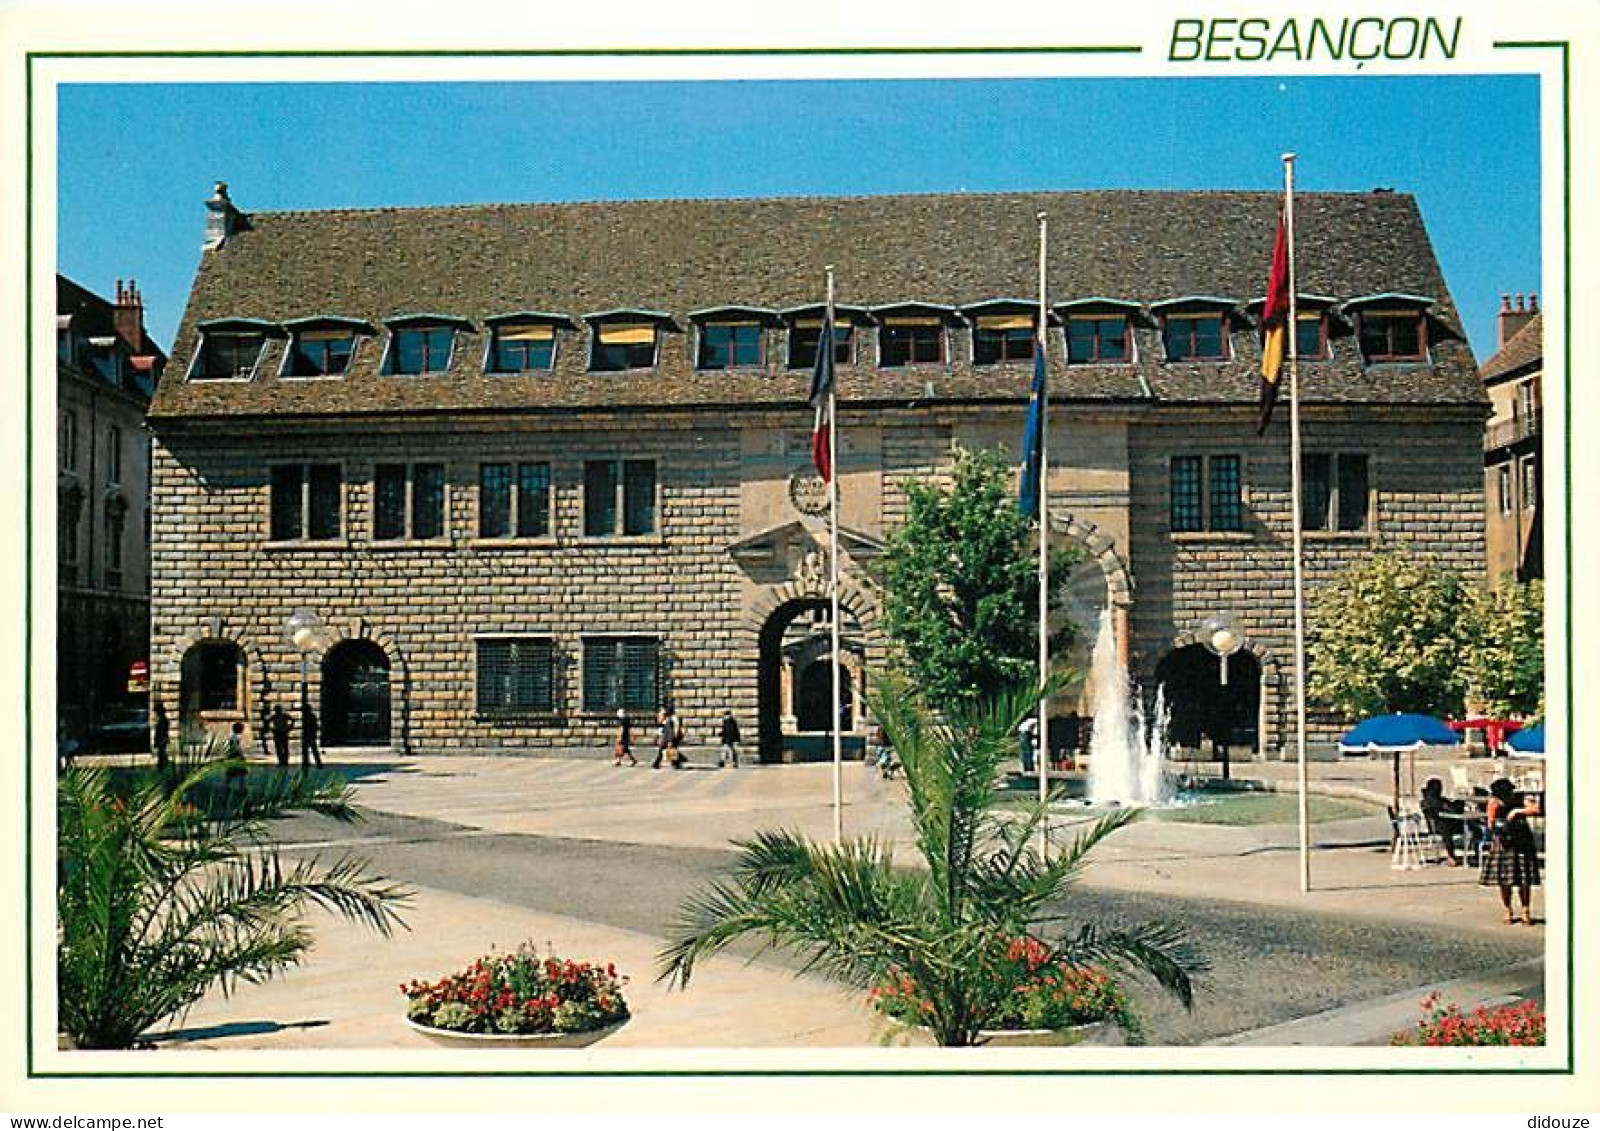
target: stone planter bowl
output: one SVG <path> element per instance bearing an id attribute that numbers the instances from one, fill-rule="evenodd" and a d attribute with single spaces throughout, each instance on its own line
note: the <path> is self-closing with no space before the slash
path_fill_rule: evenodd
<path id="1" fill-rule="evenodd" d="M 982 1031 L 982 1047 L 1055 1047 L 1072 1045 L 1113 1046 L 1125 1044 L 1125 1038 L 1120 1028 L 1112 1021 L 1097 1021 L 1060 1030 L 1040 1029 Z M 922 1026 L 910 1027 L 894 1025 L 888 1033 L 885 1044 L 902 1047 L 937 1047 L 932 1031 Z"/>
<path id="2" fill-rule="evenodd" d="M 594 1044 L 619 1030 L 628 1019 L 624 1018 L 601 1028 L 579 1032 L 555 1032 L 530 1034 L 473 1033 L 441 1029 L 421 1024 L 405 1018 L 408 1027 L 434 1043 L 449 1047 L 463 1048 L 582 1048 Z"/>

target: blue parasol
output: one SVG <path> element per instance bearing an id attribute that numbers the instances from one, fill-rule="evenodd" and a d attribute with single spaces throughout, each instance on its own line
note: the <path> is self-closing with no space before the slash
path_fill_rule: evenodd
<path id="1" fill-rule="evenodd" d="M 1545 752 L 1545 736 L 1543 722 L 1540 721 L 1511 735 L 1506 743 L 1515 754 L 1543 756 Z"/>
<path id="2" fill-rule="evenodd" d="M 1420 746 L 1450 746 L 1459 744 L 1459 737 L 1440 719 L 1428 715 L 1396 713 L 1367 719 L 1353 728 L 1342 737 L 1338 745 L 1343 752 L 1396 752 L 1413 750 Z"/>

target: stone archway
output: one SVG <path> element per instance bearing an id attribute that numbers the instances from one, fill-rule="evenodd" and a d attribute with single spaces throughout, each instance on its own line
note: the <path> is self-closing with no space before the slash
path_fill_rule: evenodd
<path id="1" fill-rule="evenodd" d="M 164 677 L 152 684 L 151 711 L 159 703 L 174 704 L 175 739 L 180 743 L 199 745 L 210 731 L 224 735 L 235 721 L 245 723 L 247 744 L 255 737 L 264 742 L 264 733 L 250 735 L 259 714 L 252 711 L 252 682 L 261 681 L 261 703 L 266 701 L 267 674 L 261 651 L 251 634 L 214 615 L 172 643 L 163 666 Z"/>
<path id="2" fill-rule="evenodd" d="M 1211 710 L 1205 717 L 1213 724 L 1210 730 L 1200 726 L 1214 742 L 1218 737 L 1214 730 L 1228 725 L 1234 749 L 1262 755 L 1281 745 L 1282 676 L 1277 659 L 1262 642 L 1244 635 L 1238 651 L 1230 656 L 1228 701 L 1232 704 L 1225 716 Z M 1163 667 L 1171 674 L 1174 665 L 1193 666 L 1195 678 L 1210 684 L 1213 694 L 1220 689 L 1220 662 L 1193 631 L 1173 636 L 1169 652 L 1158 662 L 1154 672 L 1156 684 L 1162 683 Z M 1177 706 L 1173 705 L 1173 740 L 1188 745 L 1179 731 Z M 1167 699 L 1172 705 L 1173 691 L 1169 689 Z"/>
<path id="3" fill-rule="evenodd" d="M 323 705 L 323 744 L 394 747 L 401 753 L 410 753 L 411 721 L 411 672 L 407 656 L 392 633 L 379 629 L 363 616 L 334 620 L 324 626 L 324 647 L 320 662 L 312 665 L 321 685 L 313 691 L 314 699 Z M 345 714 L 344 738 L 349 739 L 350 710 L 366 717 L 358 721 L 353 741 L 339 743 L 340 728 L 329 714 Z M 356 704 L 350 701 L 351 690 L 356 691 Z"/>

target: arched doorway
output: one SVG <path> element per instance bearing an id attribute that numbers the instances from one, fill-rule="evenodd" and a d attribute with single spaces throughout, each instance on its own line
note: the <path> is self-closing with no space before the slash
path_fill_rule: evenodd
<path id="1" fill-rule="evenodd" d="M 1238 651 L 1228 658 L 1227 685 L 1221 682 L 1221 659 L 1202 644 L 1193 644 L 1173 650 L 1158 664 L 1155 673 L 1156 683 L 1165 689 L 1165 700 L 1170 711 L 1169 739 L 1173 745 L 1197 750 L 1203 738 L 1227 747 L 1232 752 L 1248 752 L 1257 749 L 1261 674 L 1260 661 L 1249 651 Z"/>
<path id="2" fill-rule="evenodd" d="M 807 597 L 789 600 L 770 613 L 759 634 L 757 689 L 760 757 L 765 763 L 827 754 L 832 692 L 828 681 L 832 671 L 830 603 L 824 599 Z M 859 620 L 847 609 L 842 610 L 841 636 L 844 690 L 841 702 L 847 753 L 859 751 L 863 740 L 851 735 L 861 727 L 860 703 L 863 677 L 864 636 Z"/>
<path id="3" fill-rule="evenodd" d="M 390 708 L 389 661 L 382 648 L 371 640 L 343 640 L 329 650 L 322 663 L 323 713 L 323 744 L 329 746 L 387 746 L 390 741 Z"/>
<path id="4" fill-rule="evenodd" d="M 205 640 L 191 646 L 184 654 L 180 665 L 179 718 L 180 734 L 186 734 L 193 728 L 202 726 L 208 715 L 220 715 L 226 718 L 243 717 L 245 660 L 243 651 L 237 643 L 227 640 Z"/>
<path id="5" fill-rule="evenodd" d="M 830 732 L 829 719 L 833 709 L 833 693 L 829 676 L 836 670 L 828 656 L 815 658 L 799 672 L 796 690 L 796 709 L 797 729 L 802 732 Z M 854 711 L 853 692 L 848 668 L 841 668 L 840 673 L 840 713 L 848 730 Z"/>

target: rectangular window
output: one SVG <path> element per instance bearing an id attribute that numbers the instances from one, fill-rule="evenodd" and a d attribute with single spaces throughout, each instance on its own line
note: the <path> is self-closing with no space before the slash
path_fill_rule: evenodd
<path id="1" fill-rule="evenodd" d="M 583 710 L 593 712 L 621 709 L 651 711 L 657 707 L 659 698 L 659 642 L 655 637 L 626 636 L 622 637 L 585 637 L 583 641 Z"/>
<path id="2" fill-rule="evenodd" d="M 380 464 L 375 467 L 373 536 L 375 540 L 420 539 L 437 538 L 443 536 L 444 486 L 443 464 L 434 463 L 412 464 Z"/>
<path id="3" fill-rule="evenodd" d="M 547 637 L 481 639 L 477 640 L 477 709 L 480 714 L 528 712 L 548 712 L 554 710 L 554 646 Z"/>
<path id="4" fill-rule="evenodd" d="M 762 363 L 763 328 L 757 323 L 708 323 L 700 327 L 697 368 L 715 370 L 739 367 L 759 367 Z"/>
<path id="5" fill-rule="evenodd" d="M 545 537 L 550 533 L 551 484 L 549 464 L 541 463 L 506 463 L 484 464 L 480 469 L 480 536 L 486 538 L 508 538 L 514 531 L 517 538 Z"/>
<path id="6" fill-rule="evenodd" d="M 1202 494 L 1201 479 L 1202 461 L 1200 456 L 1176 456 L 1171 458 L 1171 530 L 1175 532 L 1190 532 L 1203 530 Z"/>
<path id="7" fill-rule="evenodd" d="M 1208 529 L 1215 531 L 1238 531 L 1243 530 L 1241 492 L 1241 460 L 1237 455 L 1214 455 L 1208 460 L 1210 509 Z"/>
<path id="8" fill-rule="evenodd" d="M 444 372 L 448 370 L 456 330 L 450 327 L 393 329 L 388 372 L 397 375 L 419 375 Z"/>
<path id="9" fill-rule="evenodd" d="M 815 369 L 818 344 L 821 338 L 822 324 L 820 319 L 797 321 L 789 331 L 788 368 L 808 370 Z M 834 346 L 834 360 L 836 365 L 849 365 L 852 360 L 853 326 L 849 323 L 835 323 L 833 330 Z"/>
<path id="10" fill-rule="evenodd" d="M 1538 465 L 1536 460 L 1530 458 L 1520 461 L 1521 489 L 1521 505 L 1525 512 L 1533 510 L 1538 505 Z"/>
<path id="11" fill-rule="evenodd" d="M 942 362 L 944 355 L 944 331 L 941 321 L 936 317 L 886 318 L 879 332 L 880 344 L 880 363 L 882 367 L 896 367 L 914 364 Z"/>
<path id="12" fill-rule="evenodd" d="M 1221 313 L 1169 315 L 1163 320 L 1163 341 L 1167 361 L 1177 361 L 1220 359 L 1225 357 L 1224 319 Z"/>
<path id="13" fill-rule="evenodd" d="M 108 484 L 114 485 L 122 483 L 123 459 L 123 432 L 117 425 L 112 425 L 107 428 L 106 439 L 106 480 Z"/>
<path id="14" fill-rule="evenodd" d="M 531 324 L 514 326 L 508 325 L 497 328 L 493 334 L 489 369 L 496 373 L 516 373 L 552 370 L 554 362 L 556 328 L 552 325 Z"/>
<path id="15" fill-rule="evenodd" d="M 105 556 L 106 584 L 110 587 L 117 587 L 121 585 L 124 555 L 125 513 L 120 506 L 112 505 L 107 507 L 105 518 Z"/>
<path id="16" fill-rule="evenodd" d="M 505 538 L 510 536 L 512 517 L 512 465 L 508 463 L 493 463 L 480 465 L 479 504 L 479 536 L 483 538 Z"/>
<path id="17" fill-rule="evenodd" d="M 1324 319 L 1320 313 L 1297 313 L 1296 356 L 1301 359 L 1320 359 L 1326 357 L 1326 351 L 1323 334 Z"/>
<path id="18" fill-rule="evenodd" d="M 1364 359 L 1368 362 L 1399 361 L 1414 361 L 1423 359 L 1425 340 L 1423 329 L 1423 314 L 1419 311 L 1373 311 L 1363 311 L 1359 316 L 1359 342 Z"/>
<path id="19" fill-rule="evenodd" d="M 61 468 L 66 471 L 76 471 L 78 464 L 78 421 L 76 409 L 63 409 L 60 418 L 59 457 Z"/>
<path id="20" fill-rule="evenodd" d="M 1369 526 L 1370 495 L 1368 456 L 1361 453 L 1307 453 L 1302 458 L 1302 528 L 1309 531 L 1362 532 Z"/>
<path id="21" fill-rule="evenodd" d="M 654 367 L 655 363 L 657 340 L 656 326 L 649 324 L 608 324 L 595 327 L 590 369 L 598 371 L 619 371 Z"/>
<path id="22" fill-rule="evenodd" d="M 258 331 L 239 332 L 211 331 L 203 333 L 200 348 L 190 375 L 190 380 L 223 379 L 247 379 L 252 376 L 265 342 L 265 335 Z"/>
<path id="23" fill-rule="evenodd" d="M 1498 508 L 1500 514 L 1510 514 L 1516 505 L 1513 494 L 1513 485 L 1512 468 L 1510 464 L 1503 464 L 1497 468 L 1497 482 Z"/>
<path id="24" fill-rule="evenodd" d="M 1066 328 L 1068 363 L 1120 362 L 1127 359 L 1127 319 L 1122 316 L 1069 316 Z"/>
<path id="25" fill-rule="evenodd" d="M 550 517 L 551 495 L 550 469 L 548 463 L 520 463 L 517 468 L 516 517 L 517 537 L 544 537 L 550 533 Z"/>
<path id="26" fill-rule="evenodd" d="M 285 364 L 284 375 L 292 377 L 307 377 L 341 375 L 346 371 L 355 347 L 355 334 L 345 330 L 296 332 L 291 341 Z"/>
<path id="27" fill-rule="evenodd" d="M 973 332 L 973 355 L 975 364 L 993 364 L 1029 360 L 1033 358 L 1035 337 L 1034 317 L 1025 315 L 978 316 Z"/>
<path id="28" fill-rule="evenodd" d="M 308 540 L 331 540 L 339 537 L 342 530 L 342 474 L 337 464 L 312 464 L 308 465 L 281 465 L 273 467 L 270 474 L 270 538 L 275 541 Z"/>
<path id="29" fill-rule="evenodd" d="M 584 471 L 584 531 L 586 536 L 601 537 L 618 534 L 634 536 L 651 534 L 657 530 L 656 507 L 656 465 L 654 460 L 586 460 Z"/>
<path id="30" fill-rule="evenodd" d="M 1516 391 L 1517 396 L 1514 411 L 1516 416 L 1526 423 L 1534 422 L 1539 415 L 1539 409 L 1536 384 L 1532 381 L 1526 381 L 1519 384 Z M 1527 434 L 1526 427 L 1519 435 Z"/>

